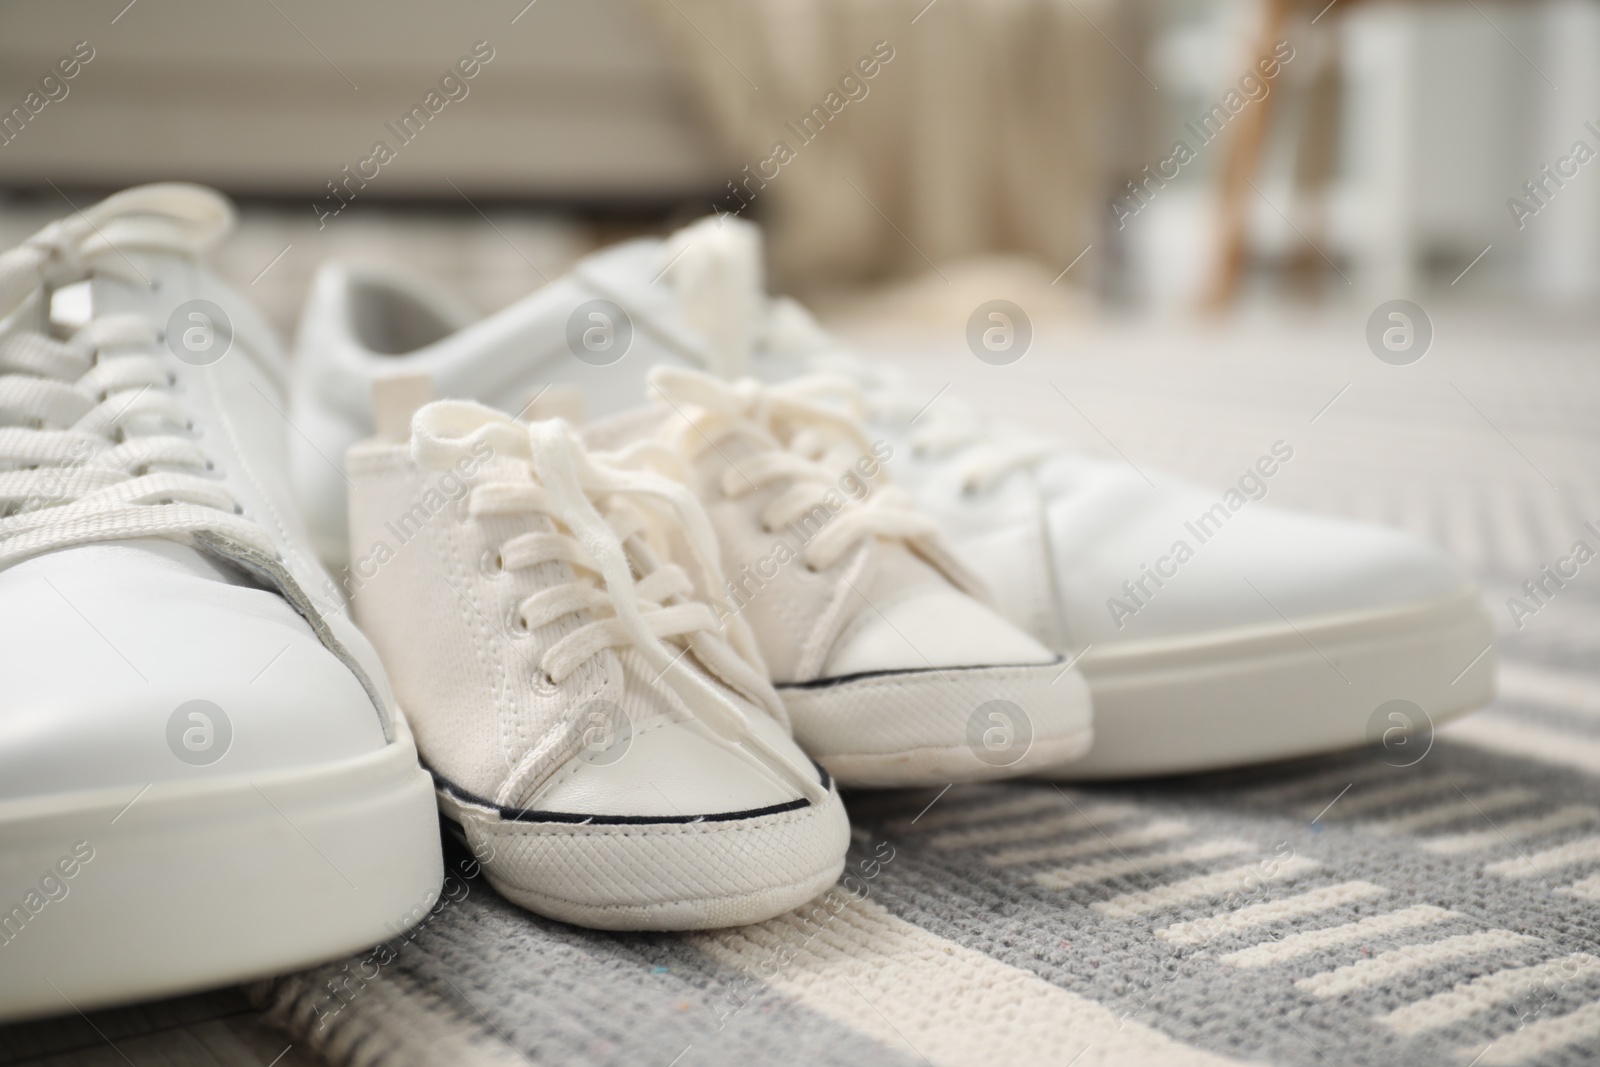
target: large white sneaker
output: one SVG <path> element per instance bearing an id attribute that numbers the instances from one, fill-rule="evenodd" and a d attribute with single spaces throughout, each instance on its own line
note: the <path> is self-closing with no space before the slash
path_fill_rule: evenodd
<path id="1" fill-rule="evenodd" d="M 714 594 L 726 612 L 748 621 L 793 722 L 797 741 L 847 786 L 937 785 L 1022 775 L 1072 760 L 1088 749 L 1092 735 L 1090 705 L 1082 678 L 1054 654 L 978 600 L 976 583 L 943 544 L 936 521 L 916 510 L 885 474 L 894 453 L 884 442 L 871 442 L 854 419 L 817 399 L 832 387 L 824 380 L 804 379 L 765 388 L 751 378 L 732 383 L 698 372 L 660 366 L 649 375 L 653 406 L 592 423 L 585 436 L 676 472 L 705 504 L 720 546 L 728 583 Z"/>
<path id="2" fill-rule="evenodd" d="M 958 549 L 989 584 L 1006 612 L 1077 663 L 1089 682 L 1097 710 L 1097 742 L 1089 756 L 1054 775 L 1082 779 L 1198 771 L 1305 755 L 1383 741 L 1401 760 L 1426 751 L 1435 726 L 1489 702 L 1495 678 L 1492 626 L 1470 578 L 1443 553 L 1396 529 L 1293 513 L 1256 502 L 1293 451 L 1288 442 L 1276 441 L 1234 485 L 1211 491 L 1070 452 L 1058 442 L 1033 439 L 987 424 L 951 403 L 937 418 L 917 420 L 908 400 L 920 391 L 882 380 L 871 396 L 879 431 L 910 446 L 918 502 L 940 517 Z"/>
<path id="3" fill-rule="evenodd" d="M 598 928 L 670 930 L 731 926 L 764 920 L 810 900 L 839 878 L 849 840 L 848 820 L 834 785 L 791 740 L 784 711 L 741 619 L 723 622 L 692 594 L 696 584 L 721 585 L 715 545 L 705 514 L 684 486 L 647 472 L 619 469 L 587 454 L 571 429 L 557 420 L 524 425 L 480 405 L 445 400 L 425 405 L 411 418 L 409 439 L 376 439 L 351 449 L 354 606 L 388 664 L 434 778 L 441 809 L 502 895 L 542 915 Z M 683 566 L 653 548 L 667 533 L 686 544 Z M 394 428 L 406 426 L 408 412 L 396 404 Z"/>
<path id="4" fill-rule="evenodd" d="M 665 240 L 633 240 L 587 257 L 571 273 L 497 314 L 473 323 L 431 294 L 432 285 L 385 270 L 329 265 L 318 278 L 301 327 L 302 423 L 324 450 L 367 431 L 370 381 L 403 367 L 427 370 L 445 390 L 515 409 L 552 382 L 582 385 L 590 410 L 604 414 L 636 403 L 651 365 L 664 363 L 774 381 L 821 368 L 847 377 L 872 433 L 895 448 L 894 477 L 910 489 L 918 506 L 940 520 L 963 562 L 984 580 L 1004 614 L 1080 666 L 1094 697 L 1097 736 L 1089 754 L 1060 772 L 1086 778 L 1193 771 L 1334 750 L 1392 735 L 1402 721 L 1421 729 L 1488 702 L 1495 678 L 1490 623 L 1469 577 L 1438 551 L 1394 530 L 1288 513 L 1247 499 L 1284 459 L 1268 450 L 1246 485 L 1212 492 L 1078 455 L 1062 441 L 1023 436 L 985 421 L 947 395 L 917 417 L 935 391 L 842 352 L 793 301 L 769 298 L 763 289 L 759 232 L 747 222 L 706 219 Z M 341 521 L 339 476 L 306 448 L 301 456 L 313 521 L 332 531 Z"/>
<path id="5" fill-rule="evenodd" d="M 63 1012 L 282 972 L 350 952 L 395 935 L 428 913 L 442 882 L 442 866 L 432 792 L 373 650 L 342 613 L 296 519 L 287 479 L 284 358 L 263 321 L 197 264 L 196 252 L 228 229 L 232 209 L 217 195 L 188 185 L 135 188 L 54 224 L 0 258 L 0 895 L 0 1019 Z"/>

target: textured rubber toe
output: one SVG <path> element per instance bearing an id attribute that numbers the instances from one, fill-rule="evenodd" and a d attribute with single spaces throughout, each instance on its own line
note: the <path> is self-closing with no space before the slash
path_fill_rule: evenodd
<path id="1" fill-rule="evenodd" d="M 683 930 L 718 928 L 760 922 L 799 906 L 827 889 L 841 875 L 849 836 L 848 818 L 835 786 L 830 781 L 827 800 L 818 806 L 801 799 L 750 811 L 676 816 L 605 816 L 506 808 L 466 794 L 435 778 L 439 809 L 479 862 L 491 885 L 510 901 L 542 915 L 591 928 L 619 930 Z"/>

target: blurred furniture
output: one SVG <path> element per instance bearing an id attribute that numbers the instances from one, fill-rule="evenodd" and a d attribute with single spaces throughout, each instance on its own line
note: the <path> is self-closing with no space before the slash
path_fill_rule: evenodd
<path id="1" fill-rule="evenodd" d="M 47 105 L 12 143 L 0 147 L 0 183 L 112 187 L 176 176 L 217 184 L 230 192 L 319 199 L 383 138 L 398 154 L 360 194 L 371 197 L 508 197 L 598 201 L 675 199 L 720 185 L 706 133 L 679 91 L 670 61 L 631 0 L 540 0 L 532 4 L 443 5 L 414 0 L 347 0 L 336 5 L 300 0 L 220 5 L 199 0 L 149 2 L 58 0 L 52 3 L 0 5 L 0 103 L 7 112 L 79 41 L 88 41 L 96 55 L 69 84 L 66 98 Z M 450 102 L 403 148 L 385 126 L 400 121 L 479 40 L 493 49 L 493 59 L 467 84 L 468 96 Z"/>
<path id="2" fill-rule="evenodd" d="M 1106 0 L 792 0 L 648 0 L 658 24 L 673 43 L 723 150 L 729 183 L 714 204 L 721 211 L 756 211 L 770 230 L 774 270 L 782 287 L 816 288 L 893 275 L 945 276 L 961 258 L 1011 254 L 1037 259 L 1048 280 L 1099 240 L 1113 166 L 1108 146 L 1125 120 L 1129 94 L 1148 90 L 1138 71 L 1117 51 L 1135 48 L 1119 23 L 1125 6 Z M 860 77 L 857 65 L 876 50 L 888 58 L 870 79 Z M 1091 278 L 1098 264 L 1092 258 L 1064 283 Z M 794 153 L 792 161 L 770 165 L 779 144 Z M 825 109 L 815 136 L 799 127 Z"/>
<path id="3" fill-rule="evenodd" d="M 1288 31 L 1301 38 L 1313 21 L 1325 28 L 1329 49 L 1302 90 L 1305 102 L 1295 130 L 1293 203 L 1285 207 L 1301 244 L 1291 257 L 1304 288 L 1313 289 L 1318 276 L 1338 268 L 1323 250 L 1341 138 L 1348 138 L 1359 158 L 1351 176 L 1363 222 L 1342 236 L 1352 274 L 1343 278 L 1365 291 L 1393 294 L 1415 292 L 1428 250 L 1423 233 L 1426 201 L 1442 191 L 1427 180 L 1436 176 L 1420 145 L 1430 101 L 1421 60 L 1425 41 L 1418 13 L 1462 6 L 1367 0 L 1263 0 L 1255 55 L 1264 58 Z M 1600 103 L 1600 66 L 1593 60 L 1600 43 L 1600 4 L 1593 0 L 1549 0 L 1520 7 L 1534 12 L 1536 42 L 1525 51 L 1475 2 L 1471 14 L 1526 66 L 1512 68 L 1533 86 L 1531 121 L 1518 123 L 1533 144 L 1506 144 L 1486 127 L 1493 115 L 1479 115 L 1478 137 L 1490 137 L 1500 160 L 1511 160 L 1523 179 L 1537 178 L 1540 165 L 1567 151 L 1576 137 L 1600 145 L 1583 125 Z M 1589 181 L 1558 190 L 1561 221 L 1532 226 L 1504 225 L 1489 228 L 1495 239 L 1457 249 L 1467 270 L 1477 265 L 1497 241 L 1523 274 L 1523 285 L 1545 299 L 1582 299 L 1600 291 L 1600 183 Z M 1218 311 L 1234 303 L 1247 265 L 1250 221 L 1263 179 L 1263 152 L 1271 117 L 1282 106 L 1273 92 L 1249 109 L 1228 144 L 1219 189 L 1219 229 L 1214 263 L 1201 305 Z M 1469 101 L 1448 100 L 1452 118 L 1472 113 Z M 1482 213 L 1510 217 L 1503 204 L 1485 202 Z M 1526 197 L 1514 178 L 1504 192 Z M 1360 100 L 1350 90 L 1357 84 L 1367 90 Z M 1490 5 L 1502 20 L 1506 5 Z"/>
<path id="4" fill-rule="evenodd" d="M 1219 250 L 1210 289 L 1203 301 L 1207 308 L 1215 310 L 1231 305 L 1237 295 L 1245 267 L 1247 215 L 1250 200 L 1255 194 L 1253 182 L 1260 168 L 1263 146 L 1270 118 L 1282 93 L 1270 92 L 1244 112 L 1229 141 L 1219 191 Z M 1261 24 L 1250 68 L 1272 61 L 1275 44 L 1283 38 L 1295 0 L 1263 0 Z M 1324 131 L 1302 128 L 1301 135 L 1308 138 L 1322 135 Z"/>

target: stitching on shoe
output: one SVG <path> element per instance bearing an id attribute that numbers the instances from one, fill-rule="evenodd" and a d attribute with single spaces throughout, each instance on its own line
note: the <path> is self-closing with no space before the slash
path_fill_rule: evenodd
<path id="1" fill-rule="evenodd" d="M 498 694 L 516 693 L 511 678 L 514 668 L 507 656 L 519 651 L 510 646 L 510 636 L 494 632 L 493 623 L 476 604 L 480 591 L 476 584 L 475 562 L 464 559 L 461 552 L 463 538 L 458 536 L 438 536 L 433 522 L 424 525 L 419 537 L 426 538 L 428 548 L 437 553 L 466 632 L 477 637 L 473 642 L 473 652 L 487 675 L 491 692 Z M 515 765 L 510 758 L 521 742 L 523 733 L 516 698 L 511 696 L 509 710 L 504 696 L 495 698 L 495 717 L 500 737 L 501 757 L 508 765 Z M 400 469 L 406 494 L 415 500 L 426 483 L 422 471 L 403 464 Z M 506 648 L 496 641 L 497 635 L 505 642 Z"/>
<path id="2" fill-rule="evenodd" d="M 820 672 L 829 652 L 844 636 L 864 610 L 855 601 L 865 597 L 856 583 L 861 579 L 869 564 L 879 558 L 872 539 L 867 539 L 854 548 L 849 556 L 835 564 L 838 572 L 834 591 L 802 643 L 801 652 L 795 663 L 795 670 L 802 674 Z M 847 609 L 847 605 L 855 605 L 854 616 Z"/>
<path id="3" fill-rule="evenodd" d="M 553 789 L 578 774 L 583 762 L 577 758 L 572 758 L 562 765 L 547 779 L 539 785 L 538 792 L 544 792 Z M 633 740 L 637 740 L 644 735 L 666 726 L 672 725 L 677 721 L 663 714 L 655 717 L 643 727 L 634 731 Z M 551 733 L 558 732 L 561 728 L 557 726 Z M 589 701 L 578 702 L 580 707 Z"/>

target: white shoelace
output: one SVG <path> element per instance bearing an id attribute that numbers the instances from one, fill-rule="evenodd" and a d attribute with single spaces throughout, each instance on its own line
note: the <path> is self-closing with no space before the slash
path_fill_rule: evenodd
<path id="1" fill-rule="evenodd" d="M 1073 452 L 1068 443 L 1040 435 L 993 425 L 958 399 L 942 395 L 930 407 L 929 396 L 920 395 L 894 372 L 871 365 L 850 354 L 833 349 L 814 352 L 809 363 L 819 371 L 848 380 L 854 389 L 843 398 L 854 405 L 864 419 L 907 425 L 909 442 L 917 455 L 955 462 L 954 473 L 966 492 L 982 492 L 1014 473 Z M 774 343 L 785 343 L 780 336 Z"/>
<path id="2" fill-rule="evenodd" d="M 222 197 L 194 186 L 167 183 L 128 190 L 49 226 L 0 257 L 0 436 L 0 566 L 40 552 L 93 541 L 143 537 L 181 538 L 200 533 L 218 534 L 275 558 L 278 550 L 264 530 L 238 514 L 238 502 L 213 475 L 211 459 L 188 432 L 193 425 L 174 389 L 175 381 L 158 352 L 160 326 L 139 315 L 100 315 L 64 338 L 19 323 L 31 299 L 44 300 L 53 287 L 80 281 L 95 273 L 145 282 L 123 255 L 130 250 L 157 250 L 196 254 L 231 226 L 232 210 Z"/>
<path id="3" fill-rule="evenodd" d="M 838 381 L 808 377 L 777 386 L 763 386 L 750 379 L 733 382 L 678 368 L 656 367 L 649 376 L 653 390 L 684 418 L 668 420 L 663 429 L 672 454 L 692 462 L 727 438 L 740 437 L 756 445 L 757 451 L 731 462 L 721 479 L 722 492 L 735 499 L 777 483 L 785 487 L 762 510 L 759 518 L 768 533 L 818 511 L 831 515 L 800 552 L 803 562 L 812 569 L 826 569 L 868 537 L 929 543 L 938 537 L 938 522 L 913 508 L 900 488 L 863 476 L 853 466 L 859 458 L 872 455 L 872 446 L 856 421 L 820 400 L 838 389 Z M 863 490 L 859 496 L 842 492 L 842 480 L 854 472 Z M 651 452 L 648 445 L 630 450 L 641 457 Z M 831 508 L 825 500 L 831 494 L 840 506 Z"/>
<path id="4" fill-rule="evenodd" d="M 710 368 L 723 378 L 736 379 L 749 373 L 751 357 L 760 349 L 800 361 L 814 371 L 848 381 L 851 387 L 834 387 L 833 400 L 844 403 L 861 419 L 919 423 L 908 431 L 910 443 L 919 455 L 951 461 L 965 491 L 983 491 L 1012 474 L 1074 451 L 1067 442 L 994 425 L 954 398 L 942 397 L 929 409 L 927 395 L 918 395 L 899 374 L 855 357 L 842 349 L 806 309 L 792 299 L 768 297 L 762 284 L 760 244 L 748 230 L 706 219 L 673 236 L 664 249 L 668 273 L 682 300 L 688 320 L 705 335 Z"/>
<path id="5" fill-rule="evenodd" d="M 498 456 L 526 459 L 535 481 L 484 482 L 472 488 L 466 501 L 470 516 L 527 514 L 548 516 L 557 530 L 520 534 L 500 546 L 499 565 L 516 570 L 559 561 L 572 567 L 574 581 L 544 589 L 521 602 L 516 609 L 520 624 L 532 629 L 577 614 L 590 618 L 543 653 L 539 667 L 556 684 L 605 649 L 634 648 L 700 721 L 725 743 L 745 745 L 816 804 L 828 794 L 808 768 L 796 766 L 753 731 L 741 707 L 682 660 L 690 650 L 701 664 L 784 723 L 787 718 L 746 624 L 735 616 L 722 625 L 707 604 L 691 599 L 696 585 L 682 566 L 658 561 L 640 541 L 653 519 L 666 523 L 686 542 L 701 581 L 714 590 L 723 587 L 715 537 L 704 511 L 685 486 L 646 471 L 622 468 L 586 451 L 566 424 L 553 420 L 525 426 L 489 408 L 471 402 L 441 401 L 426 406 L 413 418 L 413 454 L 423 467 L 443 469 L 467 457 L 476 441 L 486 441 Z M 684 647 L 674 650 L 668 639 L 678 639 Z"/>

